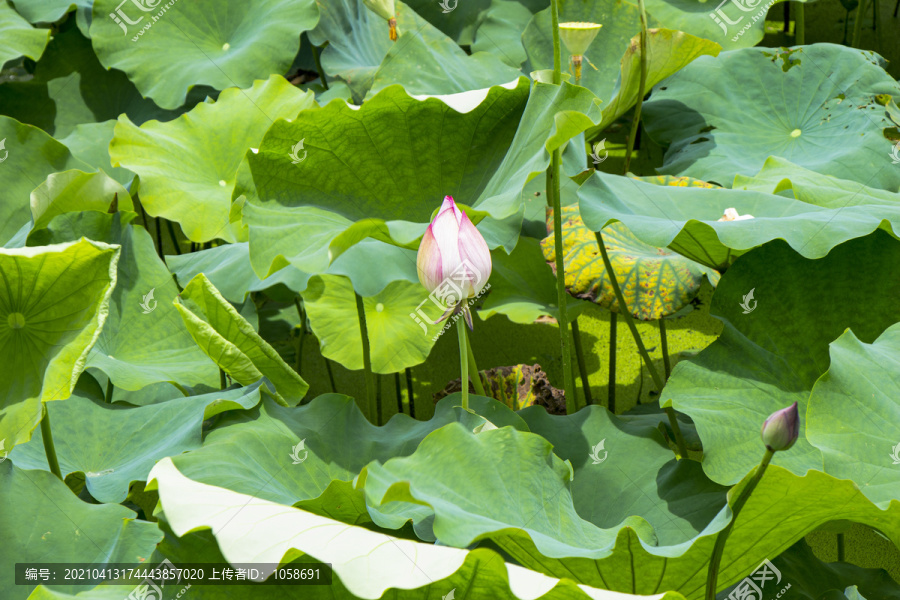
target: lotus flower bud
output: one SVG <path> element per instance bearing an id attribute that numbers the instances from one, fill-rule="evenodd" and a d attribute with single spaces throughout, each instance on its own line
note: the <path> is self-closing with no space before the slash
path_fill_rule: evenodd
<path id="1" fill-rule="evenodd" d="M 453 293 L 448 295 L 461 299 L 469 298 L 478 294 L 486 284 L 491 272 L 492 266 L 489 249 L 484 239 L 465 213 L 458 208 L 451 196 L 446 196 L 439 211 L 425 232 L 418 251 L 417 260 L 418 279 L 430 293 L 442 287 L 451 287 Z"/>
<path id="2" fill-rule="evenodd" d="M 796 442 L 799 432 L 799 418 L 798 405 L 795 401 L 791 406 L 775 412 L 766 419 L 761 430 L 761 437 L 768 450 L 775 452 L 789 449 Z"/>
<path id="3" fill-rule="evenodd" d="M 581 56 L 585 54 L 588 48 L 596 37 L 602 25 L 588 22 L 568 22 L 559 24 L 560 37 L 569 53 L 574 56 Z"/>

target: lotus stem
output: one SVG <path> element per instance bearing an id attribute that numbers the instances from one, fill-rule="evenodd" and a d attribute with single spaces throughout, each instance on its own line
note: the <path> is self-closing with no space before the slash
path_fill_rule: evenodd
<path id="1" fill-rule="evenodd" d="M 630 164 L 639 125 L 642 108 L 643 98 L 646 92 L 646 83 L 648 68 L 648 58 L 647 54 L 648 44 L 647 18 L 644 0 L 638 0 L 638 4 L 640 12 L 641 31 L 640 36 L 640 49 L 641 53 L 640 62 L 640 74 L 639 87 L 632 125 L 628 140 L 624 166 L 624 175 L 629 172 Z"/>
<path id="2" fill-rule="evenodd" d="M 311 48 L 314 59 L 319 76 L 320 79 L 325 90 L 328 90 L 329 88 L 325 74 L 321 64 L 318 47 L 311 43 Z"/>
<path id="3" fill-rule="evenodd" d="M 156 225 L 156 232 L 157 250 L 159 258 L 165 263 L 162 237 L 160 220 L 163 217 L 155 217 Z"/>
<path id="4" fill-rule="evenodd" d="M 591 392 L 581 339 L 580 332 L 577 317 L 571 321 L 572 334 L 575 352 L 585 398 L 585 404 L 589 405 L 593 404 Z"/>
<path id="5" fill-rule="evenodd" d="M 795 41 L 796 45 L 805 45 L 805 18 L 804 11 L 805 7 L 803 2 L 794 2 L 795 16 Z"/>
<path id="6" fill-rule="evenodd" d="M 171 221 L 166 220 L 167 229 L 169 233 L 171 239 L 177 256 L 182 254 L 178 240 L 173 226 Z"/>
<path id="7" fill-rule="evenodd" d="M 862 25 L 867 8 L 867 4 L 866 0 L 859 0 L 859 4 L 857 8 L 856 19 L 854 23 L 854 28 L 851 46 L 855 48 L 860 48 L 862 31 Z"/>
<path id="8" fill-rule="evenodd" d="M 306 331 L 305 324 L 305 316 L 301 305 L 297 297 L 295 297 L 294 302 L 299 318 L 299 329 L 295 361 L 295 370 L 298 374 L 301 374 L 302 355 L 304 339 Z"/>
<path id="9" fill-rule="evenodd" d="M 373 370 L 372 372 L 370 349 L 363 299 L 357 292 L 356 297 L 356 302 L 361 335 L 364 371 L 366 387 L 368 416 L 372 422 L 380 425 L 380 415 L 377 411 L 376 387 Z"/>
<path id="10" fill-rule="evenodd" d="M 726 542 L 741 510 L 758 484 L 774 454 L 772 450 L 767 450 L 754 475 L 739 496 L 732 509 L 732 518 L 730 522 L 717 536 L 712 555 L 710 560 L 707 581 L 705 600 L 715 600 L 718 573 Z"/>
<path id="11" fill-rule="evenodd" d="M 404 412 L 403 407 L 403 403 L 401 383 L 399 372 L 395 372 L 394 375 L 394 380 L 397 403 L 397 410 L 398 414 L 402 414 Z"/>
<path id="12" fill-rule="evenodd" d="M 471 380 L 477 394 L 483 396 L 487 396 L 482 382 L 480 376 L 480 372 L 477 366 L 472 348 L 471 342 L 466 334 L 466 342 L 468 365 L 469 370 L 471 373 Z"/>
<path id="13" fill-rule="evenodd" d="M 837 559 L 840 563 L 845 561 L 845 538 L 843 533 L 837 533 Z"/>
<path id="14" fill-rule="evenodd" d="M 468 410 L 469 387 L 468 366 L 468 358 L 466 349 L 467 345 L 467 340 L 464 319 L 458 319 L 456 323 L 457 327 L 460 357 L 461 379 L 462 406 L 463 410 Z"/>
<path id="15" fill-rule="evenodd" d="M 617 334 L 617 313 L 611 311 L 610 317 L 609 363 L 608 406 L 608 410 L 615 415 L 616 407 L 616 382 Z"/>
<path id="16" fill-rule="evenodd" d="M 412 373 L 410 368 L 406 368 L 405 370 L 408 400 L 410 415 L 415 420 L 415 404 L 413 382 L 412 377 Z"/>
<path id="17" fill-rule="evenodd" d="M 670 358 L 668 353 L 667 334 L 664 320 L 661 317 L 658 321 L 660 333 L 661 350 L 663 356 L 665 380 L 667 382 L 671 372 Z"/>
<path id="18" fill-rule="evenodd" d="M 41 434 L 46 456 L 50 471 L 61 480 L 64 481 L 59 464 L 52 435 L 50 422 L 49 411 L 47 408 L 46 403 L 42 403 L 43 413 L 41 423 Z"/>
<path id="19" fill-rule="evenodd" d="M 664 385 L 650 359 L 625 300 L 613 270 L 601 232 L 597 230 L 595 234 L 600 250 L 603 261 L 617 300 L 620 314 L 624 317 L 638 348 L 639 353 L 646 364 L 656 387 L 661 392 Z M 664 409 L 667 414 L 672 428 L 681 457 L 687 458 L 688 454 L 685 442 L 673 410 L 670 406 Z"/>
<path id="20" fill-rule="evenodd" d="M 331 360 L 323 357 L 325 364 L 326 369 L 329 380 L 331 390 L 332 394 L 337 392 L 333 373 L 331 364 L 332 364 Z"/>

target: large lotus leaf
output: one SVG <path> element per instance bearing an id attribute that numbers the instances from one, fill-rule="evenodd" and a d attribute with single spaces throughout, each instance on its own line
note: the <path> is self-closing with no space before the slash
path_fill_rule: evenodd
<path id="1" fill-rule="evenodd" d="M 813 387 L 808 406 L 807 435 L 808 441 L 821 451 L 824 459 L 824 471 L 840 478 L 854 480 L 866 496 L 877 505 L 886 508 L 893 501 L 900 501 L 900 452 L 900 344 L 900 324 L 888 328 L 871 344 L 864 343 L 849 329 L 830 345 L 830 366 Z"/>
<path id="2" fill-rule="evenodd" d="M 564 0 L 559 2 L 559 22 L 590 22 L 604 25 L 585 54 L 579 85 L 588 89 L 605 102 L 612 97 L 615 88 L 618 62 L 629 46 L 633 37 L 641 31 L 640 14 L 636 4 L 611 0 L 602 0 L 587 2 L 583 0 Z M 526 72 L 553 68 L 553 40 L 550 8 L 546 8 L 536 14 L 522 34 L 522 41 L 528 56 L 528 61 L 525 66 Z M 571 55 L 564 45 L 560 48 L 563 71 L 568 71 L 573 77 L 569 81 L 575 84 Z M 596 70 L 589 64 L 588 59 L 596 66 Z M 656 26 L 652 20 L 649 25 Z"/>
<path id="3" fill-rule="evenodd" d="M 642 241 L 651 245 L 671 249 L 705 266 L 724 272 L 739 257 L 755 247 L 775 239 L 785 240 L 793 249 L 808 258 L 821 258 L 839 244 L 866 235 L 879 228 L 900 231 L 900 203 L 881 202 L 868 204 L 838 203 L 830 195 L 810 196 L 798 200 L 779 195 L 747 190 L 653 185 L 644 181 L 597 172 L 578 189 L 580 213 L 587 227 L 596 232 L 613 221 L 621 221 Z M 737 221 L 719 221 L 727 208 L 734 208 L 742 215 L 751 215 L 756 218 Z M 812 204 L 820 198 L 823 206 Z M 861 195 L 858 200 L 869 201 Z"/>
<path id="4" fill-rule="evenodd" d="M 121 167 L 113 167 L 109 153 L 109 145 L 113 138 L 116 120 L 110 120 L 100 123 L 87 123 L 76 125 L 67 136 L 59 139 L 60 142 L 69 148 L 73 155 L 98 170 L 102 170 L 119 183 L 129 187 L 135 176 L 133 172 Z"/>
<path id="5" fill-rule="evenodd" d="M 72 169 L 91 170 L 89 166 L 73 156 L 67 148 L 36 127 L 23 124 L 11 118 L 0 115 L 0 139 L 5 141 L 4 150 L 0 150 L 0 156 L 3 160 L 0 172 L 0 187 L 3 191 L 3 200 L 0 204 L 0 246 L 5 245 L 23 227 L 28 225 L 31 218 L 29 200 L 31 192 L 41 184 L 51 173 Z"/>
<path id="6" fill-rule="evenodd" d="M 515 80 L 522 75 L 519 70 L 506 64 L 497 56 L 498 48 L 490 48 L 488 52 L 476 52 L 469 55 L 452 40 L 400 2 L 395 2 L 398 15 L 399 39 L 390 46 L 374 76 L 371 88 L 366 95 L 367 100 L 389 85 L 401 84 L 408 94 L 450 94 L 486 88 L 499 83 Z M 399 17 L 412 12 L 401 23 Z M 429 65 L 427 69 L 422 68 L 422 64 Z"/>
<path id="7" fill-rule="evenodd" d="M 138 128 L 125 116 L 120 117 L 109 150 L 114 164 L 126 167 L 141 176 L 141 200 L 148 214 L 179 222 L 185 234 L 191 241 L 206 242 L 217 237 L 236 242 L 236 232 L 229 227 L 229 214 L 237 169 L 248 149 L 257 146 L 274 119 L 293 118 L 301 111 L 315 105 L 314 94 L 300 92 L 280 76 L 274 75 L 265 81 L 257 81 L 247 91 L 233 88 L 223 91 L 215 103 L 200 103 L 190 112 L 168 123 L 149 122 Z"/>
<path id="8" fill-rule="evenodd" d="M 151 472 L 167 519 L 175 533 L 181 535 L 198 528 L 210 528 L 224 557 L 233 564 L 250 562 L 277 564 L 286 554 L 297 555 L 296 550 L 313 558 L 332 565 L 336 581 L 356 598 L 378 599 L 389 589 L 400 598 L 423 599 L 442 595 L 452 597 L 456 591 L 462 596 L 489 589 L 492 596 L 506 600 L 542 598 L 564 600 L 583 598 L 606 600 L 635 598 L 548 577 L 521 567 L 506 563 L 493 551 L 482 549 L 470 551 L 401 539 L 247 495 L 194 481 L 183 475 L 169 459 L 164 459 Z M 682 595 L 667 593 L 651 596 L 652 600 L 678 600 Z"/>
<path id="9" fill-rule="evenodd" d="M 382 465 L 374 462 L 359 476 L 359 486 L 364 482 L 368 506 L 418 503 L 435 510 L 434 533 L 442 542 L 463 548 L 480 539 L 491 539 L 523 566 L 554 576 L 566 576 L 581 583 L 624 592 L 651 594 L 665 589 L 678 591 L 693 600 L 704 597 L 707 563 L 718 533 L 733 517 L 728 505 L 695 537 L 679 544 L 656 545 L 652 528 L 641 516 L 633 516 L 614 529 L 601 529 L 574 514 L 570 465 L 551 455 L 549 442 L 537 436 L 504 428 L 472 435 L 453 423 L 428 436 L 409 457 L 393 459 Z M 855 484 L 813 470 L 802 479 L 777 466 L 770 466 L 732 528 L 720 568 L 719 590 L 739 580 L 768 557 L 775 556 L 821 524 L 842 518 L 867 524 L 886 534 L 895 543 L 900 537 L 900 502 L 883 511 L 864 498 Z M 644 455 L 624 453 L 622 479 L 632 472 L 641 472 Z M 582 457 L 595 452 L 601 460 L 605 456 L 595 440 L 584 441 Z M 706 502 L 721 502 L 721 493 L 707 483 Z M 664 467 L 659 486 L 677 486 L 680 473 L 667 480 Z M 728 496 L 731 504 L 753 475 L 749 474 Z M 697 501 L 685 498 L 675 510 L 697 510 Z M 674 538 L 689 535 L 690 527 L 682 521 L 677 528 Z M 779 523 L 777 528 L 761 529 L 759 523 Z M 653 502 L 640 501 L 638 505 L 649 509 Z M 626 513 L 610 511 L 610 518 Z M 695 469 L 693 477 L 703 481 Z"/>
<path id="10" fill-rule="evenodd" d="M 790 452 L 778 452 L 772 462 L 801 475 L 808 469 L 823 469 L 823 454 L 807 440 L 806 428 L 810 394 L 816 381 L 829 367 L 829 345 L 849 327 L 858 339 L 871 344 L 887 327 L 900 320 L 900 309 L 894 299 L 900 290 L 900 242 L 881 232 L 837 246 L 824 259 L 810 260 L 797 255 L 781 240 L 774 241 L 742 257 L 720 282 L 709 311 L 725 324 L 720 338 L 691 360 L 679 362 L 662 393 L 662 406 L 673 406 L 693 419 L 704 447 L 703 470 L 715 481 L 725 484 L 736 483 L 755 463 L 762 446 L 758 430 L 770 413 L 798 401 L 801 420 L 799 439 Z M 872 430 L 874 438 L 862 433 L 870 443 L 881 449 L 886 444 Z M 876 448 L 859 450 L 877 465 Z M 831 425 L 822 430 L 826 434 L 837 433 Z M 889 447 L 882 452 L 887 461 Z"/>
<path id="11" fill-rule="evenodd" d="M 473 45 L 477 40 L 477 28 L 498 11 L 498 3 L 491 0 L 471 0 L 467 2 L 459 2 L 455 0 L 449 0 L 438 2 L 426 0 L 409 0 L 408 4 L 420 15 L 461 45 Z M 534 13 L 547 7 L 549 3 L 547 0 L 516 0 L 520 4 L 530 12 Z M 519 29 L 520 34 L 529 20 L 525 21 Z"/>
<path id="12" fill-rule="evenodd" d="M 109 212 L 114 202 L 118 211 L 133 211 L 134 207 L 130 195 L 120 184 L 102 172 L 86 173 L 76 169 L 52 174 L 31 193 L 32 231 L 46 228 L 55 217 L 67 213 L 87 211 Z"/>
<path id="13" fill-rule="evenodd" d="M 697 2 L 693 0 L 646 0 L 646 8 L 652 17 L 665 27 L 686 32 L 694 36 L 714 41 L 727 49 L 743 48 L 756 45 L 763 39 L 766 16 L 771 5 L 784 0 L 771 0 L 765 3 L 761 0 L 745 0 L 715 3 Z"/>
<path id="14" fill-rule="evenodd" d="M 364 297 L 363 300 L 373 371 L 377 373 L 395 373 L 422 363 L 426 360 L 445 322 L 433 324 L 444 312 L 431 304 L 427 291 L 418 283 L 398 279 L 373 296 Z M 351 370 L 363 369 L 362 340 L 354 287 L 349 278 L 335 275 L 318 275 L 310 279 L 308 287 L 302 294 L 311 329 L 318 339 L 323 356 L 336 362 Z"/>
<path id="15" fill-rule="evenodd" d="M 573 415 L 553 417 L 541 409 L 531 408 L 520 413 L 531 431 L 542 436 L 551 443 L 555 454 L 573 465 L 574 477 L 571 487 L 573 505 L 580 516 L 599 527 L 614 527 L 630 516 L 641 516 L 653 526 L 658 546 L 671 546 L 693 539 L 713 520 L 725 504 L 727 490 L 706 478 L 698 461 L 676 460 L 657 427 L 657 423 L 650 420 L 628 420 L 617 417 L 602 407 L 592 406 Z"/>
<path id="16" fill-rule="evenodd" d="M 250 262 L 248 242 L 227 244 L 204 250 L 186 254 L 166 257 L 166 263 L 181 284 L 186 285 L 193 277 L 202 272 L 219 291 L 226 300 L 235 304 L 242 304 L 249 293 L 268 289 L 280 284 L 292 291 L 295 297 L 297 291 L 305 289 L 309 276 L 290 266 L 281 269 L 265 279 L 260 279 L 253 270 Z"/>
<path id="17" fill-rule="evenodd" d="M 770 561 L 780 573 L 779 579 L 769 579 L 765 584 L 765 593 L 775 593 L 790 584 L 789 593 L 784 593 L 782 597 L 786 599 L 807 600 L 862 600 L 866 598 L 886 600 L 900 600 L 900 584 L 892 580 L 889 574 L 882 569 L 863 568 L 847 562 L 825 563 L 816 556 L 805 540 L 802 540 L 786 551 Z M 848 587 L 858 588 L 856 593 L 863 592 L 865 596 L 854 596 L 848 592 L 844 595 Z M 719 600 L 727 600 L 727 592 L 723 592 L 718 596 Z"/>
<path id="18" fill-rule="evenodd" d="M 457 201 L 472 206 L 497 168 L 513 138 L 527 100 L 529 83 L 523 77 L 509 86 L 436 98 L 415 99 L 398 86 L 387 89 L 357 108 L 338 101 L 302 112 L 293 122 L 278 120 L 267 132 L 257 153 L 247 154 L 255 189 L 243 207 L 243 220 L 250 228 L 251 254 L 266 253 L 256 262 L 271 263 L 281 254 L 298 269 L 314 274 L 323 272 L 330 262 L 349 246 L 368 236 L 403 245 L 414 244 L 443 196 L 452 194 Z M 259 251 L 254 236 L 280 236 L 280 245 L 270 242 Z M 502 218 L 517 212 L 510 208 L 494 216 Z M 293 156 L 293 150 L 300 141 L 304 145 Z"/>
<path id="19" fill-rule="evenodd" d="M 116 267 L 120 251 L 118 247 L 83 239 L 75 243 L 0 251 L 0 276 L 4 284 L 0 289 L 0 362 L 5 366 L 0 372 L 0 440 L 7 440 L 6 449 L 29 439 L 41 416 L 41 401 L 63 400 L 70 395 L 107 318 L 109 301 L 116 282 Z"/>
<path id="20" fill-rule="evenodd" d="M 515 323 L 530 324 L 543 316 L 558 317 L 556 281 L 551 268 L 546 265 L 542 255 L 539 240 L 522 236 L 511 254 L 497 251 L 492 254 L 491 290 L 477 312 L 482 319 L 501 313 Z M 567 300 L 567 313 L 570 320 L 575 318 L 589 305 L 584 302 L 570 296 Z"/>
<path id="21" fill-rule="evenodd" d="M 89 13 L 94 0 L 17 0 L 13 2 L 18 13 L 32 23 L 54 23 L 60 20 L 70 12 L 74 10 L 82 11 L 86 8 Z"/>
<path id="22" fill-rule="evenodd" d="M 231 0 L 226 5 L 212 1 L 185 1 L 163 4 L 161 0 L 147 0 L 140 5 L 136 2 L 121 7 L 118 0 L 95 0 L 90 31 L 94 50 L 103 66 L 123 70 L 140 92 L 164 108 L 174 109 L 184 104 L 190 87 L 207 85 L 219 90 L 231 87 L 248 88 L 254 81 L 275 73 L 286 73 L 299 49 L 300 34 L 316 26 L 319 14 L 314 0 Z M 162 53 L 148 50 L 148 47 L 162 49 Z"/>
<path id="23" fill-rule="evenodd" d="M 201 272 L 191 280 L 179 295 L 175 305 L 191 335 L 203 351 L 223 370 L 240 383 L 247 385 L 255 382 L 265 376 L 273 383 L 276 389 L 275 397 L 282 403 L 296 405 L 303 398 L 309 386 L 277 353 L 218 291 Z"/>
<path id="24" fill-rule="evenodd" d="M 223 417 L 218 427 L 206 436 L 201 449 L 173 458 L 180 471 L 195 481 L 226 488 L 283 504 L 292 505 L 345 522 L 358 524 L 371 522 L 372 518 L 367 512 L 362 492 L 353 489 L 351 482 L 366 464 L 374 460 L 385 461 L 393 457 L 411 454 L 425 436 L 448 423 L 460 421 L 470 430 L 484 423 L 486 419 L 499 426 L 509 425 L 527 430 L 521 419 L 506 407 L 484 397 L 471 396 L 470 408 L 484 417 L 460 410 L 458 394 L 436 405 L 434 416 L 428 421 L 417 421 L 405 416 L 394 416 L 383 428 L 372 425 L 361 412 L 352 398 L 336 394 L 327 394 L 316 398 L 307 405 L 286 409 L 267 399 L 252 413 L 234 413 Z"/>
<path id="25" fill-rule="evenodd" d="M 162 458 L 198 449 L 201 445 L 201 428 L 203 420 L 227 410 L 248 409 L 260 402 L 262 381 L 251 386 L 190 397 L 178 397 L 172 400 L 144 407 L 130 408 L 110 404 L 77 391 L 67 401 L 48 405 L 53 427 L 53 436 L 63 477 L 72 473 L 83 473 L 87 488 L 93 498 L 102 503 L 118 503 L 126 500 L 131 482 L 144 481 L 152 466 Z M 19 468 L 48 470 L 41 434 L 39 430 L 30 442 L 16 448 L 9 456 Z"/>
<path id="26" fill-rule="evenodd" d="M 121 71 L 109 70 L 100 65 L 89 40 L 68 20 L 53 37 L 40 61 L 36 65 L 33 78 L 26 81 L 7 82 L 0 86 L 0 102 L 4 114 L 41 128 L 59 138 L 69 135 L 77 125 L 115 120 L 122 113 L 126 113 L 133 122 L 141 124 L 151 118 L 168 120 L 177 116 L 180 112 L 163 110 L 150 99 L 145 99 Z M 203 95 L 193 94 L 187 108 L 194 102 L 203 99 Z"/>
<path id="27" fill-rule="evenodd" d="M 16 563 L 90 563 L 98 565 L 109 563 L 127 563 L 136 567 L 152 553 L 163 535 L 155 524 L 137 520 L 134 512 L 120 505 L 92 505 L 79 500 L 64 483 L 48 471 L 24 470 L 9 460 L 0 463 L 0 529 L 5 543 L 0 544 L 0 562 L 5 566 L 0 572 L 0 594 L 6 600 L 25 600 L 33 586 L 15 586 L 12 566 Z M 59 586 L 59 590 L 73 593 L 85 589 L 79 586 Z"/>
<path id="28" fill-rule="evenodd" d="M 7 62 L 25 55 L 34 60 L 38 60 L 46 47 L 50 38 L 50 30 L 34 28 L 24 19 L 6 2 L 0 2 L 0 36 L 4 41 L 0 55 L 0 67 Z"/>
<path id="29" fill-rule="evenodd" d="M 522 33 L 532 18 L 532 12 L 520 2 L 512 0 L 491 0 L 490 8 L 480 15 L 475 30 L 474 39 L 471 45 L 472 52 L 491 52 L 497 54 L 498 58 L 508 65 L 519 69 L 527 57 L 522 41 Z"/>
<path id="30" fill-rule="evenodd" d="M 754 48 L 725 52 L 716 57 L 701 57 L 658 87 L 644 109 L 645 128 L 656 141 L 669 145 L 660 173 L 684 174 L 730 186 L 736 175 L 755 175 L 769 156 L 778 156 L 818 172 L 894 191 L 900 188 L 900 171 L 888 167 L 891 145 L 883 131 L 895 125 L 874 98 L 881 93 L 900 97 L 900 85 L 884 71 L 872 54 L 839 45 L 817 44 L 784 51 Z M 752 87 L 744 84 L 749 78 L 756 82 Z"/>
<path id="31" fill-rule="evenodd" d="M 645 88 L 647 90 L 680 70 L 697 58 L 704 55 L 717 56 L 721 50 L 721 46 L 708 40 L 670 29 L 652 28 L 648 30 L 648 61 Z M 630 42 L 621 61 L 619 78 L 608 102 L 602 105 L 602 114 L 600 122 L 586 132 L 587 139 L 594 139 L 636 104 L 640 88 L 641 53 L 640 36 L 638 33 Z"/>
<path id="32" fill-rule="evenodd" d="M 39 232 L 30 236 L 29 241 L 48 243 L 77 239 L 83 235 L 121 245 L 121 257 L 118 263 L 118 282 L 111 298 L 108 319 L 87 359 L 87 366 L 103 371 L 116 387 L 133 391 L 158 382 L 171 382 L 177 385 L 190 387 L 202 384 L 218 386 L 218 370 L 197 346 L 171 304 L 179 291 L 164 263 L 158 258 L 152 238 L 142 227 L 127 224 L 127 213 L 103 214 L 94 213 L 99 220 L 80 219 L 89 213 L 76 213 L 55 218 L 47 232 Z M 60 218 L 69 220 L 57 227 Z"/>
<path id="33" fill-rule="evenodd" d="M 636 318 L 646 321 L 655 320 L 675 313 L 691 302 L 698 292 L 705 276 L 714 286 L 720 278 L 715 271 L 668 249 L 651 246 L 641 241 L 620 221 L 603 228 L 603 238 L 614 271 L 630 313 Z M 579 214 L 578 206 L 568 206 L 561 209 L 566 288 L 570 295 L 591 301 L 616 313 L 621 311 L 600 253 L 595 233 L 586 227 Z M 544 257 L 555 273 L 555 237 L 552 211 L 547 209 L 547 237 L 540 242 Z"/>

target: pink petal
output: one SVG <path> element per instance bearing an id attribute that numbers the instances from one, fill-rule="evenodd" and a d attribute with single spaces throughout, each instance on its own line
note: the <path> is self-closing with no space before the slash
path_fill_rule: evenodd
<path id="1" fill-rule="evenodd" d="M 432 232 L 432 227 L 430 224 L 423 237 L 418 250 L 417 259 L 417 268 L 419 279 L 423 286 L 430 292 L 434 290 L 439 284 L 443 278 L 440 249 Z"/>
<path id="2" fill-rule="evenodd" d="M 461 260 L 468 261 L 470 268 L 475 271 L 475 279 L 470 283 L 469 295 L 473 296 L 481 291 L 491 274 L 492 264 L 489 249 L 483 237 L 464 212 L 463 212 L 458 242 L 458 249 Z"/>
<path id="3" fill-rule="evenodd" d="M 445 210 L 440 212 L 430 226 L 433 235 L 441 256 L 442 272 L 445 277 L 454 271 L 459 265 L 461 261 L 459 254 L 458 240 L 459 236 L 459 225 L 453 212 L 449 210 Z"/>

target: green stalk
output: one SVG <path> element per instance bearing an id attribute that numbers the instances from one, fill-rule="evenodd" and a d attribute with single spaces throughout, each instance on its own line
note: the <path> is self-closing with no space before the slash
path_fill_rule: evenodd
<path id="1" fill-rule="evenodd" d="M 397 403 L 397 413 L 400 414 L 404 413 L 403 407 L 401 381 L 399 372 L 394 373 L 394 380 L 395 388 Z"/>
<path id="2" fill-rule="evenodd" d="M 795 16 L 795 41 L 796 45 L 805 45 L 805 27 L 804 2 L 794 2 Z"/>
<path id="3" fill-rule="evenodd" d="M 472 374 L 471 379 L 477 394 L 482 396 L 486 396 L 485 389 L 480 378 L 480 372 L 477 366 L 471 344 L 466 333 L 466 341 L 468 365 L 469 370 Z"/>
<path id="4" fill-rule="evenodd" d="M 649 356 L 634 322 L 633 318 L 628 308 L 612 267 L 605 245 L 602 238 L 602 234 L 599 230 L 595 235 L 599 246 L 606 271 L 609 276 L 619 307 L 619 312 L 624 318 L 635 340 L 639 353 L 645 362 L 658 391 L 662 391 L 664 384 L 650 360 Z M 687 458 L 688 454 L 683 436 L 674 414 L 674 410 L 670 407 L 665 407 L 665 411 L 669 419 L 681 457 Z"/>
<path id="5" fill-rule="evenodd" d="M 221 390 L 225 390 L 227 386 L 226 374 L 225 374 L 224 370 L 220 368 L 219 370 L 220 380 L 220 388 Z"/>
<path id="6" fill-rule="evenodd" d="M 325 364 L 326 369 L 329 380 L 331 391 L 332 393 L 336 393 L 336 387 L 333 373 L 331 364 L 331 360 L 323 357 Z"/>
<path id="7" fill-rule="evenodd" d="M 464 319 L 461 318 L 456 321 L 457 327 L 460 356 L 461 380 L 462 406 L 463 410 L 468 410 L 469 384 L 468 371 L 467 340 Z"/>
<path id="8" fill-rule="evenodd" d="M 661 317 L 658 321 L 660 332 L 661 349 L 663 357 L 665 373 L 665 380 L 667 381 L 671 372 L 670 358 L 668 353 L 667 334 L 664 321 Z"/>
<path id="9" fill-rule="evenodd" d="M 299 318 L 299 329 L 296 353 L 295 362 L 295 370 L 298 374 L 301 374 L 302 353 L 304 340 L 306 331 L 304 313 L 301 305 L 297 297 L 295 297 L 294 302 Z"/>
<path id="10" fill-rule="evenodd" d="M 412 377 L 412 373 L 410 368 L 406 368 L 405 370 L 407 390 L 409 408 L 410 412 L 410 416 L 415 420 L 415 401 L 413 383 Z"/>
<path id="11" fill-rule="evenodd" d="M 753 477 L 739 496 L 732 509 L 732 520 L 717 536 L 709 566 L 705 598 L 707 600 L 715 600 L 718 573 L 726 542 L 741 510 L 758 484 L 775 452 L 767 449 L 765 454 Z"/>
<path id="12" fill-rule="evenodd" d="M 161 229 L 160 220 L 163 217 L 156 217 L 156 238 L 158 249 L 158 255 L 161 260 L 165 263 L 163 245 Z"/>
<path id="13" fill-rule="evenodd" d="M 648 68 L 648 58 L 647 54 L 648 42 L 647 17 L 644 0 L 638 0 L 638 4 L 640 12 L 641 29 L 640 40 L 640 49 L 641 53 L 640 62 L 640 73 L 639 88 L 632 125 L 628 140 L 624 166 L 624 172 L 626 175 L 629 171 L 632 154 L 639 125 L 642 108 L 643 99 L 646 92 L 646 83 Z"/>
<path id="14" fill-rule="evenodd" d="M 175 249 L 176 254 L 181 256 L 181 252 L 178 240 L 176 235 L 171 221 L 166 220 L 167 229 L 172 240 L 173 245 Z"/>
<path id="15" fill-rule="evenodd" d="M 44 448 L 50 471 L 60 479 L 64 481 L 60 468 L 54 445 L 51 429 L 49 413 L 46 404 L 43 404 L 43 414 L 41 422 L 41 431 Z"/>
<path id="16" fill-rule="evenodd" d="M 372 422 L 380 425 L 380 414 L 376 412 L 376 398 L 374 373 L 372 372 L 370 350 L 363 299 L 357 292 L 356 298 L 357 309 L 361 335 L 364 368 L 367 396 L 367 410 L 369 418 Z"/>
<path id="17" fill-rule="evenodd" d="M 617 313 L 611 311 L 610 317 L 609 363 L 608 404 L 608 410 L 614 414 L 616 410 L 616 380 L 617 328 Z"/>
<path id="18" fill-rule="evenodd" d="M 845 562 L 845 539 L 843 533 L 837 533 L 837 554 L 839 562 Z"/>
<path id="19" fill-rule="evenodd" d="M 860 48 L 862 29 L 862 25 L 867 8 L 867 4 L 866 0 L 859 0 L 859 4 L 857 8 L 856 21 L 855 19 L 853 36 L 851 46 L 855 48 Z"/>
<path id="20" fill-rule="evenodd" d="M 563 256 L 561 221 L 560 165 L 561 161 L 561 151 L 558 147 L 552 153 L 550 166 L 547 173 L 547 195 L 552 204 L 554 224 L 558 319 L 563 371 L 563 390 L 565 395 L 567 414 L 573 414 L 577 410 L 571 352 L 569 341 L 568 315 L 566 311 L 567 303 L 567 294 L 565 288 L 565 270 Z M 551 0 L 552 30 L 554 59 L 553 85 L 561 85 L 561 63 L 558 6 L 558 0 Z"/>
<path id="21" fill-rule="evenodd" d="M 584 392 L 586 406 L 593 404 L 586 365 L 581 340 L 577 316 L 571 324 L 575 352 L 581 381 Z"/>
<path id="22" fill-rule="evenodd" d="M 317 46 L 311 44 L 312 52 L 319 76 L 323 86 L 325 90 L 329 89 L 323 68 L 322 67 Z"/>

